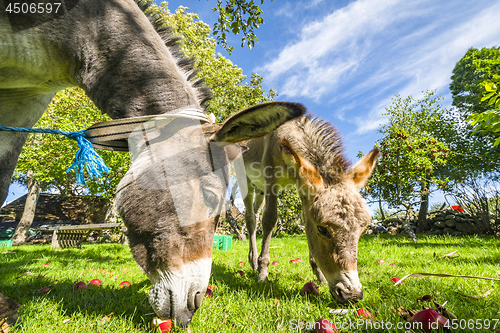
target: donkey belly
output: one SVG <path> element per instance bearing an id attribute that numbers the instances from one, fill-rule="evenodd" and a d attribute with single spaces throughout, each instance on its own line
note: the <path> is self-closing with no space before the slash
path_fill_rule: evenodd
<path id="1" fill-rule="evenodd" d="M 57 44 L 48 37 L 52 34 L 41 27 L 29 29 L 14 33 L 12 31 L 5 13 L 0 13 L 0 89 L 36 89 L 42 94 L 58 91 L 66 87 L 76 85 L 70 74 L 69 66 Z"/>

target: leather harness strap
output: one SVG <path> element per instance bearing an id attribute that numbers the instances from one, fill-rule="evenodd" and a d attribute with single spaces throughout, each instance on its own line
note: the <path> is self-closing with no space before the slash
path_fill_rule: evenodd
<path id="1" fill-rule="evenodd" d="M 153 130 L 158 129 L 167 125 L 176 118 L 185 118 L 199 120 L 202 122 L 207 122 L 212 123 L 205 113 L 199 109 L 188 108 L 159 115 L 152 115 L 128 118 L 123 118 L 94 124 L 85 131 L 86 138 L 91 142 L 94 148 L 117 151 L 129 151 L 128 140 L 131 133 L 143 131 L 145 126 L 141 126 L 149 121 L 147 130 Z"/>

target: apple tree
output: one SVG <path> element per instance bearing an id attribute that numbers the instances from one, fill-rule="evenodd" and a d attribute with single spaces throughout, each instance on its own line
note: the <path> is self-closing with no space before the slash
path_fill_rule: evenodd
<path id="1" fill-rule="evenodd" d="M 450 151 L 446 143 L 439 139 L 439 133 L 443 126 L 447 126 L 444 120 L 444 114 L 446 110 L 441 104 L 442 97 L 436 96 L 435 91 L 426 91 L 421 99 L 417 100 L 410 96 L 403 98 L 399 95 L 395 96 L 384 114 L 388 116 L 388 122 L 378 130 L 382 137 L 377 143 L 383 155 L 379 160 L 377 168 L 362 192 L 365 196 L 379 202 L 385 201 L 392 208 L 398 208 L 405 211 L 407 223 L 415 206 L 419 205 L 417 231 L 421 232 L 429 228 L 426 217 L 428 209 L 428 203 L 429 195 L 437 189 L 446 186 L 447 178 L 443 179 L 435 172 L 438 168 L 444 166 Z M 408 225 L 404 225 L 411 238 L 415 238 Z"/>

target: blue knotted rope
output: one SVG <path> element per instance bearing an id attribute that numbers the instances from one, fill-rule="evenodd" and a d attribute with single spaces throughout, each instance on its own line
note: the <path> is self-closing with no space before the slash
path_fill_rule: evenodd
<path id="1" fill-rule="evenodd" d="M 108 173 L 112 170 L 105 163 L 101 157 L 97 154 L 92 145 L 91 142 L 86 139 L 85 130 L 75 131 L 70 132 L 51 129 L 27 128 L 16 127 L 0 126 L 0 130 L 7 131 L 34 133 L 45 133 L 63 135 L 70 139 L 77 141 L 79 148 L 75 156 L 74 162 L 66 171 L 74 170 L 76 175 L 77 182 L 82 185 L 86 185 L 83 172 L 85 168 L 88 174 L 100 178 L 103 172 Z"/>

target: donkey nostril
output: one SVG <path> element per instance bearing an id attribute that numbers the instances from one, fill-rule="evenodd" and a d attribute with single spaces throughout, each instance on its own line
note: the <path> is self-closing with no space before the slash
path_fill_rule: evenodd
<path id="1" fill-rule="evenodd" d="M 201 308 L 199 307 L 201 306 L 204 296 L 201 292 L 197 292 L 195 296 L 195 309 Z"/>
<path id="2" fill-rule="evenodd" d="M 342 292 L 341 288 L 339 287 L 338 286 L 335 290 L 336 295 L 341 299 L 343 299 Z"/>
<path id="3" fill-rule="evenodd" d="M 196 309 L 195 306 L 195 295 L 189 295 L 188 293 L 187 306 L 188 310 L 190 311 L 194 311 Z"/>

